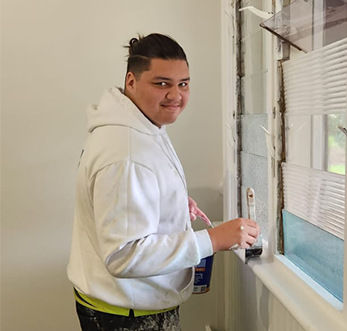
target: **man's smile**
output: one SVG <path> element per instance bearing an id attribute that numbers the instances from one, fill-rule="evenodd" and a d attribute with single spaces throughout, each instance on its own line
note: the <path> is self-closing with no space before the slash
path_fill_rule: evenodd
<path id="1" fill-rule="evenodd" d="M 167 104 L 161 104 L 161 106 L 169 110 L 177 110 L 181 108 L 181 104 L 179 103 L 171 103 Z"/>

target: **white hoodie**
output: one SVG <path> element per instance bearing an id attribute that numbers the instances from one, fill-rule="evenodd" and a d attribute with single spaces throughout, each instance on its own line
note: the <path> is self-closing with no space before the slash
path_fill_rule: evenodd
<path id="1" fill-rule="evenodd" d="M 111 88 L 105 92 L 97 107 L 93 106 L 88 109 L 88 129 L 89 133 L 80 162 L 77 179 L 77 189 L 76 206 L 71 254 L 68 269 L 68 277 L 79 292 L 117 306 L 142 310 L 156 310 L 169 308 L 180 304 L 189 298 L 192 292 L 194 275 L 193 266 L 198 264 L 200 259 L 213 254 L 210 238 L 206 230 L 193 232 L 189 216 L 187 188 L 182 167 L 169 139 L 164 127 L 159 128 L 151 123 L 133 103 L 117 88 Z"/>

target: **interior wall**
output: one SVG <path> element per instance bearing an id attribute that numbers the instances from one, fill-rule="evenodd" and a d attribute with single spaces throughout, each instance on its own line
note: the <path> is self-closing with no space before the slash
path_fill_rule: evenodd
<path id="1" fill-rule="evenodd" d="M 127 1 L 105 0 L 3 0 L 1 4 L 1 249 L 1 329 L 7 331 L 78 330 L 71 285 L 66 276 L 66 265 L 68 261 L 74 209 L 75 178 L 79 155 L 86 135 L 85 109 L 89 103 L 97 103 L 103 91 L 110 86 L 123 86 L 126 50 L 122 46 L 138 33 L 146 34 L 156 32 L 172 35 L 183 46 L 189 59 L 191 76 L 191 98 L 188 106 L 177 122 L 168 129 L 185 170 L 191 195 L 213 220 L 222 220 L 222 198 L 218 188 L 222 178 L 222 134 L 220 46 L 220 1 L 210 0 L 137 0 Z M 202 330 L 205 323 L 216 321 L 216 311 L 200 320 L 192 320 L 191 316 L 198 316 L 200 311 L 208 312 L 207 307 L 213 305 L 214 296 L 212 292 L 200 298 L 195 297 L 183 305 L 181 313 L 184 330 Z"/>

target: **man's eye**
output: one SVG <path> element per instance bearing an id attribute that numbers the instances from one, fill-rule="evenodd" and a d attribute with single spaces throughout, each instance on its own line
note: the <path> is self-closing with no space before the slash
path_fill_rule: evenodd
<path id="1" fill-rule="evenodd" d="M 162 86 L 167 86 L 167 83 L 165 82 L 158 82 L 154 84 L 157 84 L 155 85 Z"/>
<path id="2" fill-rule="evenodd" d="M 184 82 L 183 82 L 179 85 L 182 87 L 187 87 L 188 85 L 188 83 Z"/>

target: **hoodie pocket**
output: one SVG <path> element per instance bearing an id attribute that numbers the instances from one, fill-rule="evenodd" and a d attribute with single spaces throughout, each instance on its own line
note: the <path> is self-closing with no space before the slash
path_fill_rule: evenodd
<path id="1" fill-rule="evenodd" d="M 195 274 L 194 273 L 194 267 L 192 267 L 191 266 L 190 271 L 191 274 L 189 283 L 179 292 L 180 296 L 182 300 L 182 301 L 186 301 L 191 295 L 193 291 L 194 281 Z"/>

